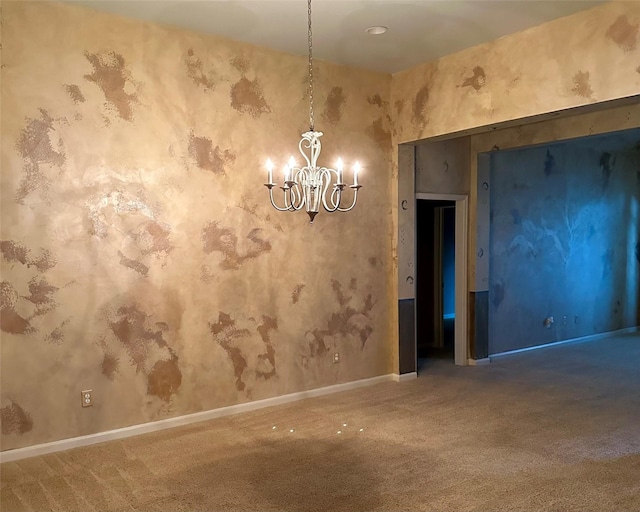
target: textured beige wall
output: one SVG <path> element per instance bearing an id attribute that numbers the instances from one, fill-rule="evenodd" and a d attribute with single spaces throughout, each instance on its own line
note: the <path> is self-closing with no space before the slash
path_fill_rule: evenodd
<path id="1" fill-rule="evenodd" d="M 612 2 L 462 51 L 393 75 L 392 96 L 397 142 L 406 142 L 561 110 L 640 94 L 640 1 L 623 2 Z"/>
<path id="2" fill-rule="evenodd" d="M 470 133 L 480 128 L 617 99 L 640 96 L 640 1 L 612 2 L 459 52 L 394 75 L 392 81 L 393 146 L 453 133 Z M 476 255 L 480 247 L 476 244 L 477 171 L 472 167 L 470 175 L 469 271 L 471 290 L 476 288 Z M 398 234 L 398 187 L 393 192 L 392 212 L 394 232 Z M 393 241 L 393 261 L 406 260 L 414 255 L 399 256 L 397 234 Z M 394 267 L 394 281 L 403 280 Z M 397 152 L 394 152 L 393 169 L 397 170 Z M 626 121 L 638 125 L 640 121 L 631 119 Z M 475 156 L 472 149 L 471 159 L 474 166 Z"/>
<path id="3" fill-rule="evenodd" d="M 3 450 L 40 443 L 391 372 L 394 364 L 390 342 L 391 230 L 389 183 L 391 179 L 390 76 L 317 62 L 316 128 L 325 131 L 322 164 L 331 165 L 338 156 L 363 163 L 361 199 L 352 214 L 320 214 L 312 227 L 305 213 L 277 213 L 268 204 L 263 164 L 268 156 L 283 162 L 296 151 L 300 133 L 307 130 L 306 60 L 226 40 L 119 18 L 76 7 L 46 2 L 2 2 L 2 281 L 1 412 Z M 80 390 L 94 390 L 95 407 L 80 408 Z M 341 363 L 332 364 L 333 351 L 340 351 Z"/>
<path id="4" fill-rule="evenodd" d="M 398 183 L 399 187 L 398 194 L 400 204 L 399 215 L 398 243 L 401 249 L 398 253 L 398 266 L 399 278 L 397 291 L 399 299 L 415 298 L 415 282 L 416 276 L 415 253 L 416 248 L 415 231 L 415 210 L 416 206 L 415 195 L 415 182 L 413 178 L 416 165 L 416 152 L 414 146 L 399 146 L 398 157 Z"/>
<path id="5" fill-rule="evenodd" d="M 351 215 L 320 215 L 311 229 L 304 214 L 277 214 L 266 203 L 262 165 L 267 155 L 282 160 L 295 151 L 300 132 L 306 130 L 305 60 L 246 45 L 113 17 L 65 5 L 31 2 L 2 2 L 2 392 L 0 401 L 3 450 L 370 376 L 397 370 L 397 274 L 398 170 L 396 144 L 640 93 L 640 2 L 611 3 L 417 67 L 392 78 L 318 62 L 316 98 L 317 127 L 325 131 L 323 161 L 331 164 L 337 155 L 365 162 L 363 197 Z M 84 410 L 79 407 L 79 390 L 93 387 L 97 405 Z M 474 233 L 475 176 L 471 175 L 470 233 Z M 332 351 L 341 351 L 342 364 L 331 364 Z M 297 247 L 314 249 L 309 259 Z"/>
<path id="6" fill-rule="evenodd" d="M 416 166 L 415 170 L 416 192 L 420 193 L 451 194 L 465 195 L 469 193 L 469 137 L 458 138 L 416 145 Z"/>

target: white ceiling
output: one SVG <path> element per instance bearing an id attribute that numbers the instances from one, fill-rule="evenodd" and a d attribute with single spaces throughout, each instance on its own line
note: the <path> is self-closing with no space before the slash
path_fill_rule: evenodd
<path id="1" fill-rule="evenodd" d="M 312 0 L 314 57 L 342 64 L 391 73 L 515 32 L 604 3 L 600 0 Z M 307 1 L 302 0 L 70 0 L 70 2 L 129 17 L 182 27 L 199 32 L 214 34 L 294 54 L 307 55 Z M 387 33 L 377 36 L 368 35 L 364 30 L 371 25 L 384 25 L 390 29 Z"/>

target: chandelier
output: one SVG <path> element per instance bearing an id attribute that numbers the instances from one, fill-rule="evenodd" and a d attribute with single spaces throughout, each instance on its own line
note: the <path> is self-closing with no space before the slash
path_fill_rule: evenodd
<path id="1" fill-rule="evenodd" d="M 283 192 L 284 198 L 284 206 L 278 206 L 274 199 L 273 189 L 278 185 L 273 182 L 274 163 L 269 158 L 266 163 L 268 182 L 264 185 L 268 188 L 271 204 L 277 211 L 297 211 L 305 207 L 312 224 L 321 206 L 328 212 L 347 212 L 355 207 L 358 191 L 361 187 L 358 182 L 358 174 L 361 168 L 357 161 L 353 166 L 353 183 L 348 187 L 354 190 L 352 204 L 346 208 L 341 206 L 342 195 L 347 185 L 343 180 L 343 171 L 344 165 L 342 159 L 338 158 L 335 169 L 324 167 L 318 167 L 317 161 L 321 151 L 320 137 L 324 134 L 314 129 L 313 96 L 313 68 L 312 45 L 311 0 L 308 0 L 308 58 L 309 80 L 309 116 L 310 130 L 302 134 L 298 148 L 306 164 L 298 168 L 293 155 L 283 167 L 283 185 L 279 187 Z"/>

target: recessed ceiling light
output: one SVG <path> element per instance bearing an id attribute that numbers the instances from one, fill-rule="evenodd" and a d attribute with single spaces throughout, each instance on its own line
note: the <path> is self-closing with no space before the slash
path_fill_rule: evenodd
<path id="1" fill-rule="evenodd" d="M 384 34 L 388 29 L 388 27 L 384 26 L 372 26 L 368 28 L 367 27 L 366 32 L 369 34 L 373 35 L 377 35 Z"/>

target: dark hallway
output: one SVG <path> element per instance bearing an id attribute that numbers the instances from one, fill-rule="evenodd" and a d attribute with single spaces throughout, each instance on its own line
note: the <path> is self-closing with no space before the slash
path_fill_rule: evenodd
<path id="1" fill-rule="evenodd" d="M 440 359 L 453 361 L 454 357 L 455 289 L 455 201 L 417 200 L 417 262 L 416 305 L 417 353 L 418 359 Z"/>

